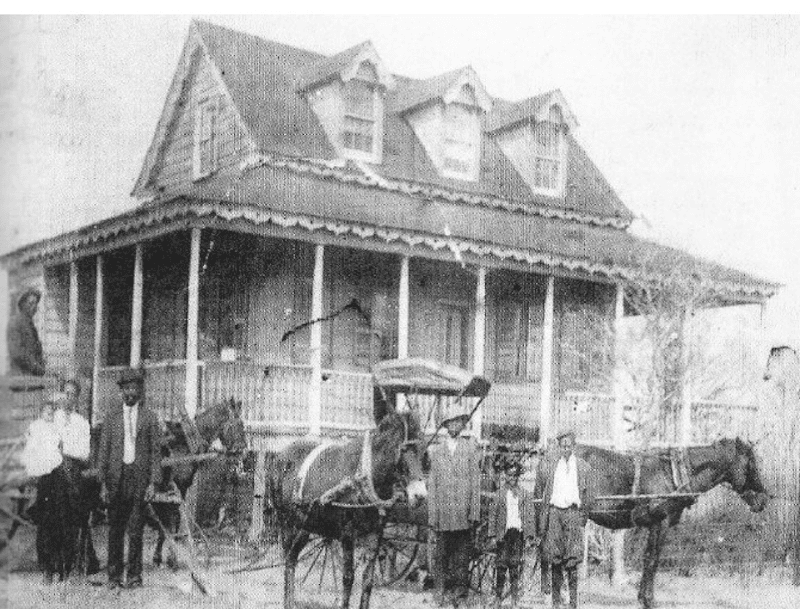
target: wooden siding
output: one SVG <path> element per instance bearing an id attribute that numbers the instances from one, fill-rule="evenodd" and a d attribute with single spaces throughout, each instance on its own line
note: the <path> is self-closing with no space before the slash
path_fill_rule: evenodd
<path id="1" fill-rule="evenodd" d="M 75 361 L 75 373 L 85 379 L 91 378 L 94 360 L 94 329 L 95 307 L 96 261 L 93 257 L 83 259 L 78 262 L 78 318 Z"/>
<path id="2" fill-rule="evenodd" d="M 216 126 L 217 170 L 221 170 L 235 165 L 254 149 L 252 141 L 247 137 L 245 128 L 224 91 L 208 58 L 199 52 L 194 59 L 179 99 L 176 112 L 168 128 L 152 174 L 151 183 L 168 191 L 193 180 L 195 114 L 199 103 L 206 99 L 217 99 L 218 111 Z"/>
<path id="3" fill-rule="evenodd" d="M 64 375 L 69 373 L 71 366 L 71 356 L 69 338 L 69 298 L 70 270 L 68 264 L 45 268 L 45 279 L 46 291 L 40 308 L 42 316 L 41 321 L 40 338 L 44 351 L 47 355 L 46 364 L 48 372 Z"/>

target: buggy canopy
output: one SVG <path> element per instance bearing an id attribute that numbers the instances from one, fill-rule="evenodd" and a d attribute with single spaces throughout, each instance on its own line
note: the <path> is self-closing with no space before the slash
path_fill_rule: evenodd
<path id="1" fill-rule="evenodd" d="M 411 393 L 483 398 L 487 395 L 491 384 L 487 379 L 458 367 L 420 358 L 406 358 L 379 362 L 373 368 L 373 383 L 387 393 Z"/>

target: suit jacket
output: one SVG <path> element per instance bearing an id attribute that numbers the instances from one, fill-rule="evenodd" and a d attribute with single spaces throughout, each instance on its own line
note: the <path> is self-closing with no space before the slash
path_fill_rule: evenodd
<path id="1" fill-rule="evenodd" d="M 477 522 L 480 518 L 480 452 L 474 441 L 460 436 L 454 455 L 450 454 L 446 441 L 432 447 L 430 451 L 431 468 L 428 481 L 428 502 L 429 524 L 434 530 L 447 531 L 469 529 L 472 522 Z"/>
<path id="2" fill-rule="evenodd" d="M 542 459 L 537 470 L 536 483 L 534 490 L 534 497 L 542 501 L 538 507 L 537 527 L 538 535 L 543 538 L 547 530 L 549 509 L 553 488 L 555 470 L 561 454 L 552 454 Z M 577 466 L 577 472 L 579 492 L 581 503 L 580 509 L 585 523 L 594 502 L 595 494 L 591 468 L 585 460 L 575 455 Z"/>
<path id="3" fill-rule="evenodd" d="M 45 365 L 42 346 L 33 320 L 24 313 L 19 311 L 9 319 L 7 327 L 7 342 L 10 366 L 10 375 L 15 376 L 20 375 L 43 376 L 45 372 Z"/>
<path id="4" fill-rule="evenodd" d="M 507 505 L 507 495 L 508 487 L 504 485 L 497 490 L 490 515 L 489 526 L 489 535 L 498 539 L 502 539 L 506 531 Z M 520 517 L 522 524 L 522 532 L 525 537 L 533 537 L 536 533 L 536 507 L 533 493 L 518 486 L 517 491 L 520 498 Z"/>
<path id="5" fill-rule="evenodd" d="M 138 409 L 134 465 L 135 471 L 135 492 L 137 497 L 143 497 L 148 484 L 157 484 L 161 475 L 161 433 L 160 424 L 156 414 L 140 402 Z M 110 408 L 102 426 L 98 465 L 101 481 L 105 483 L 111 498 L 115 495 L 121 478 L 123 462 L 124 440 L 123 403 L 117 403 Z"/>

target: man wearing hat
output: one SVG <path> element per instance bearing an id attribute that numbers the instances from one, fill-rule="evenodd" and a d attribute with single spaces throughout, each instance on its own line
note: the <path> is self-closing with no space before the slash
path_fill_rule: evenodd
<path id="1" fill-rule="evenodd" d="M 155 485 L 160 478 L 161 434 L 158 417 L 142 403 L 144 374 L 138 369 L 128 369 L 123 372 L 118 381 L 123 401 L 110 407 L 104 419 L 98 458 L 102 492 L 108 504 L 109 526 L 108 553 L 108 576 L 110 589 L 123 586 L 123 553 L 126 528 L 128 533 L 127 587 L 133 588 L 142 586 L 142 541 L 147 501 L 153 498 Z"/>
<path id="2" fill-rule="evenodd" d="M 567 575 L 570 597 L 570 607 L 578 607 L 578 578 L 577 567 L 583 556 L 583 532 L 594 498 L 592 487 L 592 472 L 588 463 L 575 454 L 575 431 L 566 427 L 557 434 L 558 452 L 540 462 L 534 493 L 535 497 L 541 500 L 537 522 L 537 530 L 542 542 L 542 559 L 551 565 L 553 607 L 562 607 L 561 589 L 565 570 Z"/>
<path id="3" fill-rule="evenodd" d="M 489 523 L 489 537 L 496 541 L 496 559 L 495 606 L 500 607 L 507 574 L 512 598 L 512 606 L 516 607 L 519 600 L 519 588 L 522 564 L 522 559 L 525 541 L 536 536 L 536 517 L 533 493 L 520 487 L 519 480 L 524 467 L 518 462 L 512 461 L 505 464 L 504 472 L 505 481 L 496 491 Z"/>
<path id="4" fill-rule="evenodd" d="M 471 553 L 471 534 L 480 517 L 480 452 L 474 441 L 461 435 L 469 420 L 469 415 L 464 414 L 451 417 L 442 422 L 448 432 L 445 440 L 430 449 L 431 468 L 428 483 L 429 494 L 428 498 L 429 526 L 436 532 L 437 574 L 442 603 L 449 601 L 455 606 L 467 598 L 469 582 L 469 561 Z"/>
<path id="5" fill-rule="evenodd" d="M 7 344 L 10 366 L 10 375 L 15 376 L 45 376 L 45 365 L 42 347 L 33 319 L 37 311 L 42 294 L 36 288 L 29 288 L 22 293 L 17 301 L 18 312 L 10 317 L 7 327 Z"/>

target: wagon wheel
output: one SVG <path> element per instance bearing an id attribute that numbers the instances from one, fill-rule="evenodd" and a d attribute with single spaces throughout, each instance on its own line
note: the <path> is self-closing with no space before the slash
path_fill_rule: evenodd
<path id="1" fill-rule="evenodd" d="M 420 545 L 427 537 L 426 528 L 419 525 L 395 522 L 391 522 L 386 524 L 376 563 L 376 584 L 388 586 L 401 580 L 407 576 L 415 566 Z"/>
<path id="2" fill-rule="evenodd" d="M 338 600 L 341 595 L 342 561 L 341 549 L 337 541 L 313 535 L 299 555 L 295 576 L 296 588 L 318 595 L 331 594 Z"/>
<path id="3" fill-rule="evenodd" d="M 470 563 L 470 588 L 479 594 L 495 596 L 496 592 L 496 565 L 497 555 L 494 549 L 476 552 Z M 522 565 L 520 567 L 520 595 L 533 587 L 532 575 L 538 572 L 539 562 L 539 552 L 537 548 L 524 549 Z M 506 599 L 510 596 L 511 590 L 509 578 L 507 574 L 501 598 Z"/>

